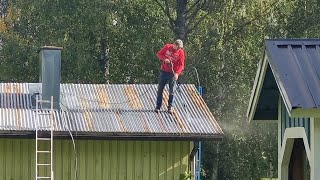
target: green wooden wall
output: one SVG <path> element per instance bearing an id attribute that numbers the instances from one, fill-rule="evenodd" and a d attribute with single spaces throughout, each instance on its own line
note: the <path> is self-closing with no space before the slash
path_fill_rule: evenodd
<path id="1" fill-rule="evenodd" d="M 90 180 L 88 179 L 100 180 L 179 180 L 181 174 L 184 174 L 188 169 L 188 157 L 191 151 L 191 142 L 186 141 L 182 142 L 168 141 L 133 141 L 99 140 L 76 140 L 76 148 L 77 156 L 75 156 L 72 142 L 69 140 L 55 140 L 54 145 L 54 172 L 55 180 L 73 180 L 75 176 L 75 157 L 77 157 L 78 165 L 78 180 Z M 29 139 L 16 139 L 0 138 L 0 180 L 33 180 L 35 169 L 35 140 Z M 50 172 L 45 169 L 39 169 L 42 176 Z M 40 157 L 39 162 L 45 162 L 46 157 Z M 46 144 L 40 144 L 39 147 L 45 150 Z"/>
<path id="2" fill-rule="evenodd" d="M 281 127 L 278 128 L 281 128 L 281 139 L 280 143 L 282 143 L 284 135 L 286 128 L 297 127 L 304 127 L 304 129 L 305 129 L 309 144 L 310 144 L 310 118 L 291 118 L 288 113 L 284 104 L 282 100 L 281 101 L 281 108 L 280 112 L 281 118 Z"/>

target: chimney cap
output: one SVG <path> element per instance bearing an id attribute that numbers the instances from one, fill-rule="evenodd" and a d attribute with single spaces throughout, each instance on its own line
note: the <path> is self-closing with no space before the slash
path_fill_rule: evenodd
<path id="1" fill-rule="evenodd" d="M 50 46 L 42 46 L 39 51 L 44 50 L 62 50 L 63 48 L 62 47 Z"/>

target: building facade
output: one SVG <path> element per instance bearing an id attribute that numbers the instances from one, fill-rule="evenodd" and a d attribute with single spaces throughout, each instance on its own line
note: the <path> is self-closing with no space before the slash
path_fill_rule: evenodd
<path id="1" fill-rule="evenodd" d="M 175 96 L 175 111 L 171 114 L 167 113 L 164 108 L 159 114 L 154 112 L 155 101 L 157 88 L 156 84 L 60 84 L 61 48 L 53 47 L 43 47 L 40 52 L 40 83 L 0 83 L 0 180 L 33 180 L 36 176 L 47 177 L 51 176 L 51 170 L 46 167 L 52 152 L 53 176 L 55 180 L 70 180 L 74 179 L 83 180 L 151 180 L 180 180 L 189 176 L 194 180 L 195 172 L 195 157 L 201 140 L 222 140 L 223 132 L 194 85 L 181 85 Z M 52 129 L 47 127 L 52 127 L 53 133 L 53 151 L 48 150 L 50 141 L 39 141 L 49 138 Z M 36 99 L 47 101 L 52 97 L 52 107 L 45 105 Z M 168 89 L 164 91 L 164 107 L 167 107 Z M 40 114 L 50 114 L 50 116 L 40 116 Z"/>
<path id="2" fill-rule="evenodd" d="M 320 45 L 320 39 L 273 39 L 265 41 L 265 49 L 263 58 L 260 62 L 256 76 L 247 113 L 249 120 L 254 122 L 271 123 L 278 123 L 278 176 L 280 180 L 303 180 L 308 179 L 315 180 L 320 179 L 320 120 L 320 53 L 319 49 Z"/>

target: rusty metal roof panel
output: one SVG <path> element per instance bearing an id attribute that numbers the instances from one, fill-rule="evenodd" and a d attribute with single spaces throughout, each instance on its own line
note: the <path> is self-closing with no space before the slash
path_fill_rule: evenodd
<path id="1" fill-rule="evenodd" d="M 168 88 L 165 88 L 164 95 L 163 108 L 161 112 L 157 114 L 154 111 L 156 97 L 157 85 L 153 84 L 114 84 L 110 85 L 106 84 L 61 84 L 61 110 L 54 110 L 54 127 L 57 132 L 65 132 L 69 131 L 80 133 L 86 133 L 93 136 L 98 133 L 114 136 L 165 137 L 196 138 L 222 138 L 223 133 L 220 127 L 203 100 L 198 94 L 196 88 L 192 85 L 181 85 L 179 90 L 175 90 L 175 112 L 171 115 L 165 112 L 168 98 Z M 0 131 L 35 131 L 35 126 L 36 112 L 32 103 L 34 100 L 33 94 L 36 90 L 41 92 L 41 86 L 37 83 L 0 83 Z M 47 126 L 50 121 L 49 116 L 40 116 L 41 126 Z"/>
<path id="2" fill-rule="evenodd" d="M 269 62 L 273 73 L 288 110 L 291 111 L 291 109 L 300 108 L 312 109 L 313 108 L 320 108 L 320 39 L 284 39 L 282 40 L 276 39 L 274 40 L 266 40 L 266 50 Z"/>

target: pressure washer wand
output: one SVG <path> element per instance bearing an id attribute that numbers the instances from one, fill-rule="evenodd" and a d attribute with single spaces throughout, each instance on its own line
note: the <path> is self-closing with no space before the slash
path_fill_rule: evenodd
<path id="1" fill-rule="evenodd" d="M 174 73 L 173 64 L 170 60 L 170 65 L 169 65 L 171 68 L 173 75 Z"/>
<path id="2" fill-rule="evenodd" d="M 177 89 L 179 93 L 181 93 L 180 84 L 178 81 L 178 78 L 176 81 L 176 87 L 177 85 L 176 91 Z M 173 75 L 174 75 L 173 63 L 170 61 L 169 67 L 170 65 Z"/>

